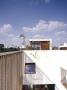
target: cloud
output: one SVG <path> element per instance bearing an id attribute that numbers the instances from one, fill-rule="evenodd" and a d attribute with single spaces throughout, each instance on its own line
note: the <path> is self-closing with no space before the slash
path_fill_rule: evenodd
<path id="1" fill-rule="evenodd" d="M 32 26 L 28 27 L 22 27 L 22 31 L 20 32 L 24 32 L 26 37 L 27 37 L 28 40 L 29 36 L 31 38 L 49 38 L 53 39 L 53 42 L 56 43 L 60 43 L 60 41 L 61 41 L 61 42 L 65 40 L 66 42 L 67 40 L 67 30 L 66 32 L 67 28 L 67 23 L 66 23 L 59 21 L 51 21 L 39 20 L 38 24 L 37 22 L 35 26 L 31 27 Z M 0 29 L 0 43 L 3 43 L 7 46 L 20 46 L 21 47 L 23 43 L 23 38 L 19 38 L 18 36 L 19 36 L 17 32 L 13 31 L 15 30 L 11 24 L 5 24 L 1 26 Z M 58 39 L 60 38 L 61 39 L 59 42 Z M 62 38 L 64 39 L 62 40 L 61 38 Z"/>
<path id="2" fill-rule="evenodd" d="M 26 32 L 34 32 L 43 31 L 47 31 L 60 30 L 67 29 L 67 24 L 63 22 L 59 21 L 47 21 L 41 20 L 33 27 L 23 27 L 22 29 Z"/>
<path id="3" fill-rule="evenodd" d="M 45 3 L 49 3 L 51 1 L 49 0 L 45 0 Z"/>
<path id="4" fill-rule="evenodd" d="M 61 35 L 67 35 L 67 32 L 63 31 L 59 31 L 54 34 L 58 36 Z"/>
<path id="5" fill-rule="evenodd" d="M 2 41 L 0 40 L 0 43 L 4 43 L 5 47 L 22 47 L 22 42 L 23 42 L 23 39 L 18 37 L 19 36 L 12 33 L 10 33 L 6 35 L 3 35 L 3 37 L 2 37 Z M 1 38 L 0 39 L 1 39 Z"/>
<path id="6" fill-rule="evenodd" d="M 37 34 L 32 37 L 34 38 L 44 38 L 44 36 L 39 34 Z"/>
<path id="7" fill-rule="evenodd" d="M 29 0 L 29 4 L 30 6 L 35 5 L 37 6 L 44 3 L 45 4 L 46 2 L 46 4 L 50 3 L 51 0 Z"/>
<path id="8" fill-rule="evenodd" d="M 0 43 L 2 43 L 6 46 L 4 47 L 22 47 L 23 43 L 23 38 L 20 38 L 18 34 L 17 36 L 17 31 L 15 34 L 14 30 L 15 30 L 11 24 L 5 24 L 1 26 L 0 29 Z"/>
<path id="9" fill-rule="evenodd" d="M 9 32 L 13 29 L 12 28 L 11 24 L 4 24 L 4 25 L 0 27 L 0 33 L 4 33 Z"/>
<path id="10" fill-rule="evenodd" d="M 32 26 L 28 27 L 22 27 L 22 31 L 24 31 L 24 32 L 27 37 L 34 38 L 51 38 L 53 41 L 54 46 L 55 45 L 60 45 L 58 44 L 62 43 L 66 41 L 67 43 L 67 30 L 66 32 L 67 28 L 67 23 L 66 23 L 62 21 L 56 21 L 58 20 L 54 21 L 51 21 L 39 20 L 39 22 L 35 24 L 35 25 L 31 27 Z M 59 39 L 61 40 L 58 40 Z"/>
<path id="11" fill-rule="evenodd" d="M 22 27 L 22 31 L 23 29 L 26 33 L 28 31 L 32 31 L 33 28 L 29 27 Z"/>
<path id="12" fill-rule="evenodd" d="M 49 21 L 48 30 L 61 30 L 67 28 L 67 24 L 63 23 L 65 22 L 55 21 Z"/>
<path id="13" fill-rule="evenodd" d="M 23 40 L 20 40 L 20 38 L 12 32 L 15 32 L 12 30 L 14 30 L 11 24 L 5 24 L 1 26 L 0 29 L 0 43 L 2 43 L 6 46 L 4 47 L 16 47 L 17 45 L 17 47 L 21 45 L 21 41 Z M 17 33 L 16 32 L 16 34 L 17 34 Z"/>
<path id="14" fill-rule="evenodd" d="M 16 35 L 12 33 L 11 33 L 7 35 L 7 43 L 5 45 L 9 47 L 22 47 L 23 43 L 23 37 L 19 37 L 19 35 Z"/>

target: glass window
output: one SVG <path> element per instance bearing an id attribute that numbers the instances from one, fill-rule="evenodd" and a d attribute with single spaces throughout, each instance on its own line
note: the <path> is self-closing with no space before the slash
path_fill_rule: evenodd
<path id="1" fill-rule="evenodd" d="M 25 63 L 25 74 L 35 74 L 36 70 L 35 72 L 36 67 L 35 63 Z"/>

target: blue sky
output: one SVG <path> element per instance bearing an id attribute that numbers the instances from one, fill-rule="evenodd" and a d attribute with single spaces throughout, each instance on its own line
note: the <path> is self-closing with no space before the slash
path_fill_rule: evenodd
<path id="1" fill-rule="evenodd" d="M 22 32 L 26 37 L 27 39 L 30 38 L 51 38 L 53 41 L 53 46 L 55 46 L 65 43 L 63 42 L 67 42 L 67 9 L 66 11 L 67 7 L 67 0 L 0 0 L 0 43 L 4 43 L 6 46 L 10 46 L 14 45 L 15 46 L 19 45 L 20 46 L 22 42 L 21 40 L 23 39 L 19 38 L 19 36 Z"/>

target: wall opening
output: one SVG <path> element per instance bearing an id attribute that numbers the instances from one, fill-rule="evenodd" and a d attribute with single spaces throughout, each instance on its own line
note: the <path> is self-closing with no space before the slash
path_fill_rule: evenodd
<path id="1" fill-rule="evenodd" d="M 23 89 L 21 90 L 55 90 L 55 84 L 41 84 L 39 85 L 33 85 L 32 87 L 29 85 L 23 85 Z"/>

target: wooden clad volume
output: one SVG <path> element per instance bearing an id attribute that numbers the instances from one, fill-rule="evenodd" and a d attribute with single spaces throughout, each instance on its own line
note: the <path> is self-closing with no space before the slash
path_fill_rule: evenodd
<path id="1" fill-rule="evenodd" d="M 41 44 L 41 50 L 49 50 L 50 48 L 50 42 L 48 41 L 44 41 L 46 42 L 42 41 Z"/>
<path id="2" fill-rule="evenodd" d="M 20 51 L 18 52 L 8 53 L 0 54 L 0 90 L 22 90 L 22 52 Z"/>

